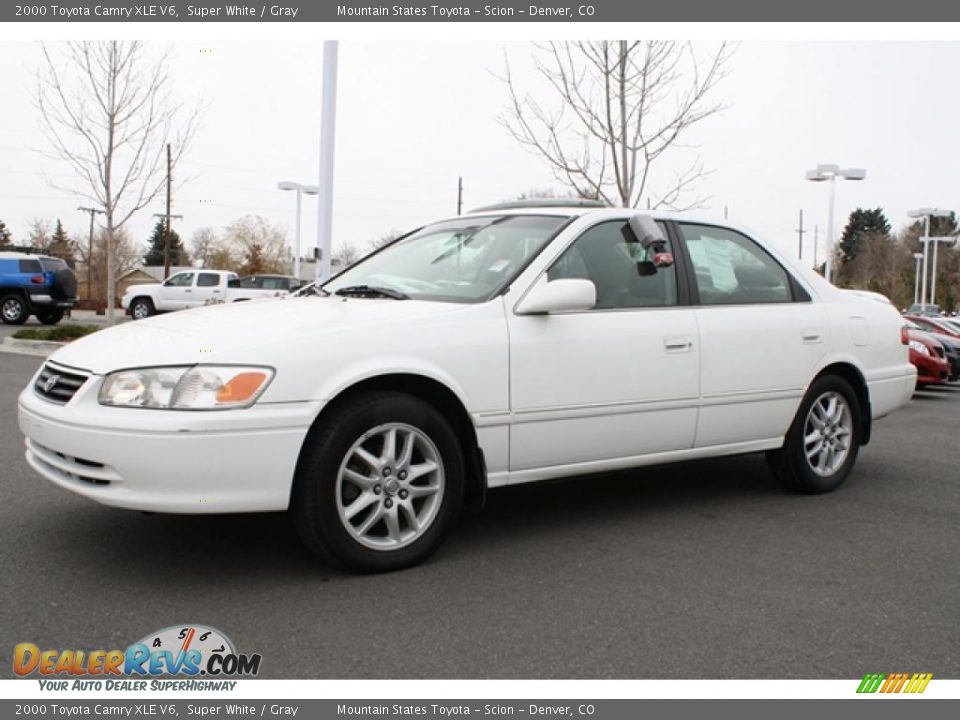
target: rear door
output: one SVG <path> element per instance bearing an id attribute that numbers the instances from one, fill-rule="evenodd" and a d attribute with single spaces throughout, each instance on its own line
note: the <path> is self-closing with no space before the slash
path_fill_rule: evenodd
<path id="1" fill-rule="evenodd" d="M 195 284 L 190 300 L 191 307 L 200 306 L 217 301 L 223 301 L 225 292 L 226 280 L 226 275 L 220 273 L 204 272 L 197 272 Z"/>
<path id="2" fill-rule="evenodd" d="M 730 228 L 694 223 L 676 224 L 690 259 L 695 280 L 693 291 L 699 302 L 696 313 L 701 349 L 701 404 L 695 446 L 701 447 L 774 438 L 786 433 L 803 393 L 826 350 L 828 326 L 826 313 L 772 255 L 749 237 Z"/>

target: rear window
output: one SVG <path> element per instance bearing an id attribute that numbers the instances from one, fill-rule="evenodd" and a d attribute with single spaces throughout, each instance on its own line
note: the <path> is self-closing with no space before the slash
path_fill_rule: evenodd
<path id="1" fill-rule="evenodd" d="M 68 267 L 67 263 L 61 258 L 46 257 L 39 260 L 39 261 L 44 271 L 53 272 L 59 271 Z"/>
<path id="2" fill-rule="evenodd" d="M 21 259 L 19 262 L 19 272 L 26 274 L 34 274 L 44 272 L 39 259 L 30 259 Z"/>

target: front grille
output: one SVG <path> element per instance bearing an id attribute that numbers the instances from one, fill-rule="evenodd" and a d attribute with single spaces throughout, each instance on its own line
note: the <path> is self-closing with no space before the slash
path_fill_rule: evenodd
<path id="1" fill-rule="evenodd" d="M 41 397 L 49 401 L 61 404 L 67 403 L 75 394 L 87 379 L 88 376 L 65 370 L 47 363 L 38 376 L 34 386 L 35 392 Z"/>

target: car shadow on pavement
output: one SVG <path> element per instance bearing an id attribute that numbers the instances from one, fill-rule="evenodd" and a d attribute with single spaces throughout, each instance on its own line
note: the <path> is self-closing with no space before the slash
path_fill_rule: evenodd
<path id="1" fill-rule="evenodd" d="M 333 579 L 350 576 L 307 551 L 299 542 L 287 513 L 270 513 L 202 516 L 150 514 L 86 505 L 80 513 L 75 505 L 65 504 L 31 520 L 31 534 L 44 539 L 50 554 L 64 556 L 64 561 L 89 566 L 100 577 L 114 575 L 125 582 L 150 584 L 159 578 L 176 578 L 178 582 L 203 585 L 236 579 L 248 582 L 269 578 Z M 466 512 L 437 557 L 456 563 L 460 557 L 502 553 L 504 546 L 560 541 L 571 532 L 591 532 L 617 522 L 641 528 L 644 520 L 679 508 L 709 518 L 723 512 L 725 507 L 752 498 L 782 494 L 760 454 L 690 462 L 531 484 L 489 491 L 485 508 L 480 512 Z M 185 562 L 185 558 L 200 557 L 204 562 Z"/>

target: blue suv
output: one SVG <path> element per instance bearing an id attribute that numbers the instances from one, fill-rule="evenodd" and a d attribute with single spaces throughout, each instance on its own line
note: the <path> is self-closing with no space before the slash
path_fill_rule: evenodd
<path id="1" fill-rule="evenodd" d="M 30 315 L 35 315 L 41 323 L 51 325 L 58 323 L 66 312 L 77 304 L 77 278 L 63 259 L 21 252 L 0 252 L 0 318 L 5 325 L 23 325 Z"/>

